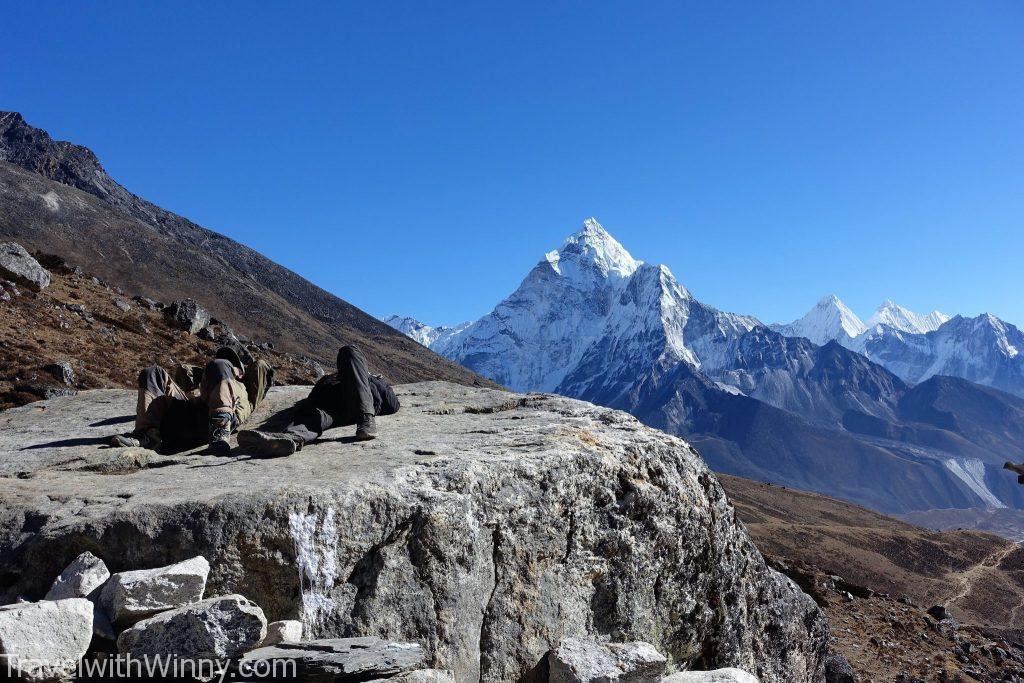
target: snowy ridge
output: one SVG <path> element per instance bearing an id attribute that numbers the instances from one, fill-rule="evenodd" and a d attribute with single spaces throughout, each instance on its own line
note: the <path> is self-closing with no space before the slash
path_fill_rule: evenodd
<path id="1" fill-rule="evenodd" d="M 926 315 L 915 313 L 897 304 L 890 300 L 886 300 L 867 321 L 866 328 L 870 328 L 880 325 L 884 325 L 903 332 L 922 334 L 936 330 L 943 324 L 949 320 L 950 316 L 936 310 Z"/>
<path id="2" fill-rule="evenodd" d="M 784 481 L 886 510 L 1008 504 L 1017 492 L 987 488 L 986 480 L 1003 462 L 1005 447 L 989 450 L 990 441 L 969 442 L 970 432 L 938 440 L 951 450 L 932 447 L 934 432 L 972 421 L 945 411 L 1004 402 L 1001 398 L 951 382 L 938 381 L 918 393 L 898 376 L 958 369 L 949 362 L 935 364 L 937 356 L 962 363 L 959 371 L 997 386 L 1006 376 L 966 365 L 976 352 L 964 340 L 977 340 L 1008 358 L 1024 345 L 1017 330 L 992 317 L 971 322 L 957 316 L 924 335 L 895 328 L 936 324 L 939 318 L 916 316 L 888 301 L 870 329 L 835 296 L 824 297 L 806 317 L 782 328 L 797 336 L 786 336 L 751 317 L 720 311 L 697 300 L 666 267 L 636 260 L 593 218 L 580 229 L 538 262 L 509 296 L 479 320 L 455 329 L 427 327 L 411 319 L 391 317 L 388 323 L 427 342 L 433 350 L 513 390 L 552 392 L 631 412 L 646 423 L 674 434 L 703 436 L 708 459 L 727 472 Z M 1000 423 L 989 433 L 1012 450 L 1019 428 Z M 860 459 L 870 485 L 843 476 L 852 458 Z M 949 350 L 936 353 L 934 340 L 961 327 Z M 1006 421 L 1024 423 L 1024 404 L 1007 404 Z M 905 430 L 904 421 L 922 417 L 946 421 Z M 875 347 L 882 342 L 893 345 L 893 358 Z M 850 348 L 863 343 L 863 356 Z"/>
<path id="3" fill-rule="evenodd" d="M 407 316 L 392 315 L 380 319 L 385 323 L 409 337 L 415 341 L 428 348 L 441 339 L 457 334 L 469 326 L 468 322 L 455 327 L 443 326 L 434 327 Z"/>
<path id="4" fill-rule="evenodd" d="M 634 258 L 594 218 L 588 218 L 579 231 L 569 236 L 558 249 L 547 253 L 512 294 L 480 320 L 434 338 L 417 331 L 417 321 L 407 323 L 394 316 L 385 321 L 408 334 L 420 334 L 434 350 L 515 390 L 558 391 L 578 396 L 597 379 L 582 369 L 601 367 L 599 374 L 610 381 L 601 391 L 624 391 L 639 375 L 629 373 L 659 361 L 670 364 L 682 361 L 696 367 L 721 367 L 729 357 L 728 341 L 760 324 L 757 319 L 720 312 L 696 301 L 665 266 L 654 266 Z M 573 390 L 558 389 L 568 377 Z"/>
<path id="5" fill-rule="evenodd" d="M 786 325 L 773 325 L 772 329 L 791 337 L 805 337 L 817 344 L 835 341 L 881 365 L 905 381 L 916 384 L 938 375 L 958 377 L 1024 397 L 1024 360 L 1019 352 L 1024 348 L 1024 335 L 1015 327 L 987 313 L 976 318 L 952 317 L 937 310 L 929 314 L 916 313 L 889 300 L 885 301 L 856 333 L 858 319 L 837 297 L 824 297 L 805 317 Z"/>
<path id="6" fill-rule="evenodd" d="M 864 332 L 866 327 L 859 317 L 848 308 L 835 294 L 823 298 L 803 317 L 791 323 L 771 325 L 772 329 L 786 336 L 806 338 L 818 345 L 823 345 L 830 341 L 840 341 L 854 338 Z"/>

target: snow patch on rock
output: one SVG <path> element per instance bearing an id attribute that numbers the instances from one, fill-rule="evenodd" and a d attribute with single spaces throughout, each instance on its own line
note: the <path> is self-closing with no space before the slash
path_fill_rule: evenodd
<path id="1" fill-rule="evenodd" d="M 338 545 L 338 530 L 335 523 L 335 509 L 329 507 L 324 510 L 307 513 L 296 511 L 289 514 L 289 528 L 295 547 L 302 599 L 303 619 L 307 635 L 314 634 L 327 616 L 333 612 L 336 604 L 331 596 L 338 578 L 338 567 L 336 549 Z"/>

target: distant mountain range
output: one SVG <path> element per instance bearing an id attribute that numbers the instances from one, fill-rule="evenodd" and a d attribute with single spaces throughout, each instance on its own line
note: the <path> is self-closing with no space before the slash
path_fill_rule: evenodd
<path id="1" fill-rule="evenodd" d="M 826 299 L 801 321 L 774 329 L 749 316 L 720 311 L 697 300 L 665 267 L 635 260 L 596 220 L 590 219 L 557 250 L 547 253 L 510 296 L 479 320 L 452 328 L 426 326 L 412 318 L 390 317 L 388 323 L 470 369 L 514 389 L 556 392 L 631 412 L 646 423 L 688 437 L 716 470 L 830 494 L 889 512 L 950 508 L 1024 507 L 1022 488 L 999 468 L 1006 458 L 1024 458 L 1024 400 L 996 389 L 934 372 L 911 383 L 852 347 L 869 329 L 836 298 Z M 962 318 L 945 319 L 941 312 L 919 317 L 888 302 L 871 319 L 874 326 L 902 339 L 927 339 L 958 327 Z M 990 344 L 983 332 L 970 343 Z"/>
<path id="2" fill-rule="evenodd" d="M 996 388 L 1024 397 L 1024 335 L 1017 327 L 989 314 L 968 318 L 958 315 L 951 317 L 938 311 L 925 315 L 915 313 L 887 300 L 865 324 L 833 294 L 820 300 L 803 318 L 785 325 L 771 325 L 772 329 L 789 336 L 805 337 L 818 344 L 834 341 L 865 356 L 888 369 L 905 381 L 916 384 L 938 375 L 958 377 Z"/>
<path id="3" fill-rule="evenodd" d="M 165 301 L 191 296 L 241 333 L 261 339 L 271 339 L 282 350 L 304 354 L 332 364 L 339 344 L 360 344 L 373 366 L 394 381 L 445 379 L 465 383 L 480 382 L 482 378 L 410 341 L 366 313 L 249 248 L 134 195 L 107 174 L 94 153 L 84 146 L 54 139 L 45 131 L 30 125 L 17 112 L 0 112 L 0 237 L 16 241 L 27 248 L 59 256 L 125 291 Z"/>

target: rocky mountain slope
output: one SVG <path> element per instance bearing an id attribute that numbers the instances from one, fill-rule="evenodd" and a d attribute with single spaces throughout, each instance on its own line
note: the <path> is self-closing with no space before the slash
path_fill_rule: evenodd
<path id="1" fill-rule="evenodd" d="M 289 458 L 256 461 L 237 451 L 224 458 L 100 447 L 135 408 L 132 391 L 96 390 L 0 412 L 0 603 L 43 596 L 55 575 L 84 550 L 104 560 L 111 572 L 163 566 L 201 554 L 209 560 L 208 595 L 242 593 L 261 607 L 268 620 L 301 617 L 310 636 L 369 636 L 423 644 L 428 666 L 454 670 L 457 680 L 530 681 L 550 648 L 571 636 L 649 641 L 676 667 L 710 669 L 734 665 L 757 675 L 763 683 L 822 680 L 828 627 L 816 603 L 787 578 L 768 567 L 744 531 L 715 476 L 686 442 L 644 426 L 627 414 L 560 397 L 515 394 L 440 382 L 400 386 L 401 412 L 379 420 L 380 438 L 361 443 L 332 433 Z M 253 421 L 276 420 L 307 390 L 301 387 L 274 387 Z"/>
<path id="2" fill-rule="evenodd" d="M 1014 481 L 999 469 L 1007 457 L 1024 457 L 1024 444 L 1016 422 L 1022 414 L 1019 399 L 964 382 L 935 392 L 934 385 L 913 387 L 881 366 L 833 341 L 820 346 L 803 337 L 786 337 L 753 318 L 720 311 L 695 299 L 667 268 L 637 261 L 592 218 L 558 250 L 548 253 L 509 297 L 482 319 L 435 337 L 430 347 L 474 370 L 512 388 L 551 391 L 632 412 L 646 423 L 701 442 L 703 453 L 715 470 L 816 490 L 890 512 L 949 507 L 1023 506 L 1024 497 Z M 969 416 L 980 411 L 993 416 L 979 430 Z M 837 314 L 830 322 L 842 327 L 845 317 Z"/>
<path id="3" fill-rule="evenodd" d="M 1024 397 L 1024 334 L 1017 327 L 988 314 L 972 318 L 955 316 L 933 331 L 921 334 L 908 333 L 883 325 L 872 328 L 851 343 L 854 348 L 911 383 L 921 382 L 937 375 L 946 375 L 965 379 Z"/>
<path id="4" fill-rule="evenodd" d="M 834 341 L 867 357 L 909 383 L 915 384 L 940 374 L 965 379 L 1024 397 L 1024 334 L 1016 327 L 990 314 L 969 318 L 957 315 L 952 317 L 938 311 L 927 314 L 916 313 L 887 300 L 864 324 L 834 295 L 822 300 L 803 318 L 787 325 L 771 325 L 772 329 L 791 337 L 805 337 L 818 344 Z"/>
<path id="5" fill-rule="evenodd" d="M 11 239 L 32 250 L 56 255 L 132 295 L 142 295 L 162 302 L 190 297 L 216 312 L 236 330 L 251 337 L 273 341 L 279 348 L 330 362 L 339 344 L 358 343 L 375 366 L 386 369 L 396 380 L 443 379 L 466 383 L 481 382 L 481 378 L 423 348 L 379 321 L 247 247 L 137 197 L 108 176 L 91 150 L 72 143 L 54 140 L 44 131 L 28 125 L 18 113 L 4 112 L 0 114 L 0 237 Z"/>
<path id="6" fill-rule="evenodd" d="M 957 679 L 995 681 L 1024 676 L 1024 547 L 994 535 L 969 531 L 932 532 L 851 504 L 822 496 L 729 476 L 718 477 L 756 544 L 774 566 L 780 567 L 812 594 L 828 615 L 835 649 L 843 654 L 863 680 L 893 681 L 900 673 L 928 681 Z M 924 610 L 940 604 L 954 619 L 939 620 Z"/>
<path id="7" fill-rule="evenodd" d="M 275 368 L 279 382 L 291 384 L 313 383 L 326 370 L 311 358 L 276 350 L 271 342 L 239 338 L 227 325 L 217 320 L 193 334 L 169 322 L 164 303 L 131 296 L 56 258 L 39 255 L 49 274 L 50 284 L 39 293 L 14 282 L 0 285 L 0 410 L 83 389 L 136 386 L 138 371 L 150 365 L 205 364 L 221 342 L 239 342 L 252 356 L 265 359 Z"/>

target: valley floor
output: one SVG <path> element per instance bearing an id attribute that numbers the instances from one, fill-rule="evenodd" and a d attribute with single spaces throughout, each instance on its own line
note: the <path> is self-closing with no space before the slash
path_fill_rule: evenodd
<path id="1" fill-rule="evenodd" d="M 718 475 L 756 544 L 775 566 L 795 579 L 827 612 L 835 649 L 843 654 L 862 677 L 871 681 L 944 680 L 1024 680 L 1024 548 L 1002 537 L 975 531 L 929 531 L 855 505 L 823 496 L 726 475 Z M 926 612 L 930 606 L 945 605 L 954 619 L 939 621 Z"/>

